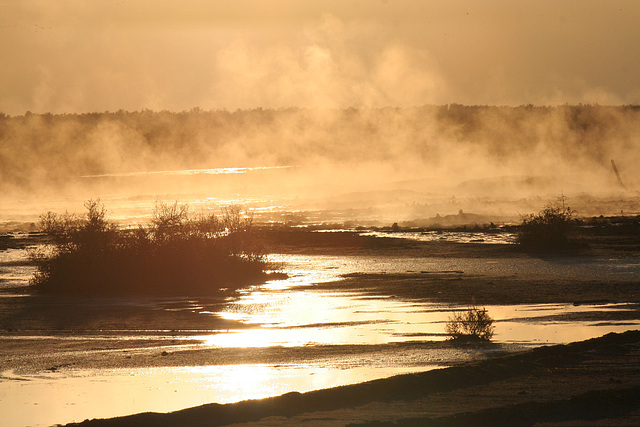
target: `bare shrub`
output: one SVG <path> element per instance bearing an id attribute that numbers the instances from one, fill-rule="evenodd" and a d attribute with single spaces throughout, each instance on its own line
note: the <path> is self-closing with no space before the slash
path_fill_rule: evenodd
<path id="1" fill-rule="evenodd" d="M 466 310 L 461 312 L 454 312 L 447 322 L 445 328 L 446 333 L 450 335 L 453 339 L 477 339 L 489 341 L 493 336 L 494 332 L 493 320 L 489 315 L 485 307 L 479 308 L 474 305 L 470 307 Z"/>
<path id="2" fill-rule="evenodd" d="M 121 229 L 106 220 L 106 211 L 99 201 L 89 201 L 85 205 L 88 211 L 85 218 L 66 213 L 62 215 L 47 213 L 41 217 L 40 226 L 42 231 L 50 235 L 53 243 L 51 249 L 32 254 L 38 270 L 31 283 L 46 292 L 101 294 L 118 293 L 175 294 L 211 293 L 223 289 L 235 289 L 264 277 L 267 263 L 263 254 L 256 250 L 249 233 L 250 224 L 240 208 L 225 209 L 221 220 L 212 214 L 191 216 L 186 205 L 157 203 L 149 226 L 132 229 Z"/>
<path id="3" fill-rule="evenodd" d="M 574 213 L 571 208 L 565 205 L 563 196 L 561 204 L 551 204 L 547 206 L 538 213 L 524 216 L 518 230 L 517 239 L 517 243 L 524 248 L 529 250 L 552 251 L 558 251 L 563 250 L 575 245 L 575 233 L 573 217 Z"/>
<path id="4" fill-rule="evenodd" d="M 253 215 L 250 213 L 243 215 L 242 208 L 240 205 L 234 204 L 236 205 L 230 205 L 223 208 L 223 222 L 224 226 L 229 233 L 248 231 L 250 231 L 253 221 Z"/>
<path id="5" fill-rule="evenodd" d="M 179 230 L 184 229 L 184 224 L 188 221 L 189 213 L 188 205 L 179 205 L 176 201 L 172 204 L 167 204 L 156 200 L 151 222 L 152 226 L 152 230 L 155 234 L 156 238 L 161 239 L 169 235 L 174 234 Z"/>

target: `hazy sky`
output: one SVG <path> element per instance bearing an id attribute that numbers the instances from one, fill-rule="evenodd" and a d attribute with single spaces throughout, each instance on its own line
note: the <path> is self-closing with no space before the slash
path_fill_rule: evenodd
<path id="1" fill-rule="evenodd" d="M 13 115 L 31 112 L 73 112 L 154 109 L 183 110 L 197 106 L 205 109 L 302 106 L 307 107 L 392 106 L 453 103 L 475 104 L 640 103 L 640 0 L 534 0 L 421 0 L 245 0 L 223 1 L 195 0 L 41 0 L 0 1 L 0 111 Z"/>

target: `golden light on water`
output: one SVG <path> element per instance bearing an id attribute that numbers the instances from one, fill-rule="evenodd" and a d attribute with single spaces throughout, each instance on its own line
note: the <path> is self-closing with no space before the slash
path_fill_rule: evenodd
<path id="1" fill-rule="evenodd" d="M 386 377 L 408 371 L 403 368 L 378 366 L 341 369 L 337 366 L 329 366 L 288 364 L 274 365 L 249 364 L 237 365 L 168 368 L 115 369 L 99 371 L 91 370 L 76 370 L 70 373 L 43 373 L 36 377 L 24 376 L 14 376 L 14 381 L 0 381 L 0 400 L 2 407 L 11 409 L 3 411 L 3 426 L 49 426 L 53 422 L 64 423 L 96 418 L 107 418 L 119 415 L 150 411 L 162 413 L 213 402 L 228 403 L 280 395 L 292 391 L 302 392 Z M 437 366 L 412 368 L 413 372 L 432 369 Z M 54 388 L 56 395 L 56 400 L 46 399 Z"/>
<path id="2" fill-rule="evenodd" d="M 147 411 L 164 412 L 211 402 L 221 403 L 277 395 L 291 391 L 306 391 L 431 369 L 448 360 L 461 360 L 474 354 L 464 350 L 424 347 L 419 343 L 443 340 L 444 323 L 451 312 L 465 307 L 367 295 L 357 292 L 319 292 L 307 287 L 312 283 L 326 283 L 352 271 L 404 271 L 424 268 L 481 271 L 496 275 L 518 272 L 525 268 L 541 271 L 545 261 L 512 262 L 508 268 L 487 267 L 486 260 L 423 259 L 418 266 L 415 259 L 379 259 L 374 257 L 280 256 L 275 257 L 292 274 L 289 278 L 250 288 L 220 311 L 192 298 L 175 300 L 168 307 L 165 300 L 146 299 L 138 303 L 168 310 L 196 312 L 203 316 L 240 323 L 232 329 L 197 333 L 193 331 L 160 331 L 164 338 L 174 340 L 175 344 L 161 349 L 171 352 L 224 349 L 231 354 L 242 354 L 285 351 L 295 347 L 297 353 L 304 353 L 299 363 L 258 363 L 238 364 L 232 357 L 215 366 L 82 370 L 63 369 L 34 376 L 3 372 L 0 381 L 0 407 L 12 409 L 7 425 L 39 425 Z M 505 345 L 526 346 L 573 341 L 637 327 L 639 322 L 599 322 L 564 320 L 565 316 L 594 312 L 614 312 L 627 309 L 625 304 L 591 305 L 540 304 L 536 305 L 498 305 L 485 307 L 496 322 L 495 342 Z M 625 263 L 606 274 L 626 273 Z M 576 273 L 568 266 L 556 266 L 569 276 Z M 160 347 L 149 349 L 128 349 L 137 352 L 160 352 Z M 46 399 L 53 387 L 56 391 L 56 400 Z M 146 331 L 145 339 L 159 339 L 150 332 Z M 91 340 L 90 335 L 66 339 Z M 602 273 L 602 265 L 589 264 L 593 268 Z M 142 336 L 127 336 L 121 339 L 134 340 Z M 100 403 L 109 397 L 109 407 Z M 329 346 L 329 352 L 316 353 Z M 198 340 L 198 344 L 180 342 Z M 60 337 L 39 337 L 46 340 Z M 364 353 L 360 345 L 368 346 Z"/>
<path id="3" fill-rule="evenodd" d="M 378 332 L 367 324 L 370 320 L 363 320 L 363 314 L 353 312 L 362 306 L 345 295 L 289 291 L 283 292 L 255 292 L 233 305 L 231 309 L 223 311 L 220 315 L 224 319 L 239 320 L 248 325 L 256 325 L 254 329 L 235 331 L 203 338 L 206 345 L 217 347 L 252 347 L 345 344 L 356 342 L 381 343 L 384 339 L 377 337 Z M 375 311 L 375 304 L 368 303 L 366 308 Z"/>
<path id="4" fill-rule="evenodd" d="M 115 173 L 95 175 L 84 175 L 79 178 L 96 178 L 119 177 L 130 177 L 155 175 L 164 176 L 184 176 L 207 175 L 222 175 L 243 174 L 252 171 L 263 171 L 295 168 L 295 166 L 265 166 L 261 167 L 237 167 L 198 169 L 172 170 L 158 171 L 133 172 L 121 173 Z"/>
<path id="5" fill-rule="evenodd" d="M 640 2 L 621 0 L 494 1 L 238 0 L 231 2 L 200 0 L 54 1 L 0 2 L 0 228 L 0 301 L 11 310 L 4 337 L 29 364 L 38 358 L 55 362 L 24 371 L 11 353 L 0 377 L 0 425 L 44 425 L 149 411 L 165 412 L 211 402 L 224 403 L 361 382 L 483 356 L 483 349 L 458 348 L 443 342 L 446 319 L 472 295 L 423 290 L 465 282 L 481 297 L 484 285 L 498 288 L 504 278 L 530 286 L 526 278 L 571 283 L 633 284 L 639 275 L 637 259 L 578 256 L 565 262 L 503 250 L 516 236 L 513 225 L 559 195 L 585 218 L 612 215 L 628 218 L 640 212 L 640 108 Z M 149 296 L 69 299 L 30 294 L 27 283 L 37 269 L 22 245 L 45 238 L 35 232 L 41 213 L 81 212 L 86 200 L 100 198 L 110 219 L 129 231 L 148 221 L 158 202 L 185 203 L 193 213 L 216 214 L 239 204 L 262 232 L 245 255 L 264 243 L 271 269 L 289 276 L 220 296 L 209 284 L 229 292 L 239 280 L 221 284 L 230 262 L 211 263 L 207 257 L 216 250 L 183 250 L 160 261 L 203 259 L 207 267 L 192 280 L 180 273 L 167 284 L 168 294 L 183 292 L 183 297 L 155 297 L 161 277 L 149 281 Z M 487 305 L 495 324 L 494 349 L 514 349 L 567 342 L 640 327 L 634 309 L 620 304 L 570 304 L 579 298 L 554 295 L 562 304 Z M 112 290 L 140 271 L 139 285 L 153 275 L 143 270 L 153 257 L 141 256 L 136 242 L 131 259 L 107 265 L 106 273 L 141 258 L 143 268 L 122 269 L 122 280 L 101 280 Z M 317 232 L 364 232 L 353 240 Z M 495 297 L 494 302 L 532 301 L 525 296 Z M 101 273 L 81 282 L 77 289 L 92 289 Z M 3 231 L 22 230 L 19 244 Z M 147 368 L 108 369 L 104 366 L 143 366 Z M 483 249 L 459 249 L 481 243 Z"/>

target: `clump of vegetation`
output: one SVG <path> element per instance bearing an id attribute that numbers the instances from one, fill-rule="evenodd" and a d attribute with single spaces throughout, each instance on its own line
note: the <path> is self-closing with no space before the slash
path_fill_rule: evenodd
<path id="1" fill-rule="evenodd" d="M 446 333 L 456 340 L 477 340 L 488 341 L 493 337 L 494 331 L 493 320 L 489 315 L 485 307 L 479 308 L 474 305 L 461 312 L 454 312 L 447 322 L 445 328 Z"/>
<path id="2" fill-rule="evenodd" d="M 565 250 L 575 245 L 573 212 L 570 207 L 566 206 L 564 196 L 561 204 L 555 205 L 551 204 L 543 209 L 537 214 L 532 214 L 524 216 L 518 230 L 517 239 L 517 243 L 525 249 L 551 252 Z"/>
<path id="3" fill-rule="evenodd" d="M 186 205 L 157 203 L 150 224 L 132 229 L 120 228 L 106 219 L 106 211 L 99 201 L 88 201 L 85 205 L 88 211 L 85 218 L 66 213 L 61 215 L 50 212 L 40 217 L 40 228 L 51 238 L 51 244 L 45 249 L 32 255 L 38 269 L 31 283 L 44 292 L 82 294 L 122 294 L 181 295 L 210 294 L 239 288 L 263 279 L 268 265 L 264 255 L 257 247 L 251 233 L 252 217 L 244 214 L 239 206 L 224 207 L 221 217 L 214 215 L 191 215 Z"/>

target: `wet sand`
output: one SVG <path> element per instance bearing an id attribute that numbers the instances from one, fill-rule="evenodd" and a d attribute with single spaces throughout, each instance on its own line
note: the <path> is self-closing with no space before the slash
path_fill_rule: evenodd
<path id="1" fill-rule="evenodd" d="M 78 425 L 95 426 L 188 425 L 192 426 L 239 425 L 273 426 L 284 425 L 535 425 L 639 425 L 640 418 L 640 330 L 620 334 L 609 334 L 604 337 L 577 343 L 540 348 L 474 363 L 416 374 L 403 375 L 371 382 L 304 393 L 290 393 L 279 397 L 224 405 L 211 404 L 166 414 L 147 413 L 105 420 L 86 421 Z"/>

